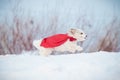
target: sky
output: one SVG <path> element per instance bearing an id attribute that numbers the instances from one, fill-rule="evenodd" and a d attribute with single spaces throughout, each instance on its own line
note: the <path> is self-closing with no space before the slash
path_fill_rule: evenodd
<path id="1" fill-rule="evenodd" d="M 110 1 L 106 0 L 68 0 L 70 1 L 66 0 L 29 0 L 29 4 L 26 0 L 0 0 L 0 17 L 3 16 L 1 17 L 5 16 L 10 17 L 12 16 L 12 10 L 15 9 L 13 10 L 17 9 L 17 11 L 16 11 L 18 15 L 27 16 L 33 16 L 35 18 L 40 18 L 44 17 L 48 18 L 52 16 L 57 15 L 61 18 L 64 19 L 63 17 L 68 18 L 69 20 L 69 18 L 74 20 L 75 19 L 80 15 L 82 16 L 86 16 L 87 14 L 87 18 L 91 18 L 95 17 L 96 20 L 104 18 L 105 19 L 109 20 L 111 17 L 108 16 L 112 16 L 114 14 L 118 16 L 119 14 L 119 3 L 120 1 L 118 0 L 108 0 Z"/>

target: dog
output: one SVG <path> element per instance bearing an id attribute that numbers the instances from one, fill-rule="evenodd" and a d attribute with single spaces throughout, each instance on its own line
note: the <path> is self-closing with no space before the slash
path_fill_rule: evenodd
<path id="1" fill-rule="evenodd" d="M 39 54 L 44 56 L 48 56 L 49 55 L 54 51 L 58 51 L 62 52 L 67 51 L 74 53 L 76 51 L 81 51 L 84 49 L 76 44 L 78 43 L 76 42 L 80 41 L 84 41 L 85 40 L 87 36 L 82 30 L 78 29 L 71 28 L 66 34 L 57 34 L 44 38 L 45 39 L 35 40 L 33 41 L 33 45 L 39 50 Z"/>

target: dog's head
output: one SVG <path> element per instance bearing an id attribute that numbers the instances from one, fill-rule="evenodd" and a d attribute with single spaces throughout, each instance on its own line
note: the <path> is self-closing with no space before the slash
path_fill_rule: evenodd
<path id="1" fill-rule="evenodd" d="M 68 32 L 68 35 L 73 37 L 74 38 L 75 38 L 79 41 L 84 41 L 85 40 L 87 36 L 82 30 L 78 29 L 71 28 Z"/>

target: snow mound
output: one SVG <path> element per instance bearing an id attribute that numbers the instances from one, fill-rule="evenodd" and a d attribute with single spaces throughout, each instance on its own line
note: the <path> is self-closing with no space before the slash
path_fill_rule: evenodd
<path id="1" fill-rule="evenodd" d="M 60 55 L 51 55 L 47 57 L 45 57 L 37 55 L 31 55 L 28 53 L 34 53 L 32 52 L 27 53 L 29 54 L 15 55 L 4 55 L 6 56 L 1 55 L 0 58 L 0 80 L 119 80 L 120 78 L 120 53 L 116 53 L 112 52 L 111 53 L 107 52 L 103 52 L 85 53 L 78 54 Z"/>

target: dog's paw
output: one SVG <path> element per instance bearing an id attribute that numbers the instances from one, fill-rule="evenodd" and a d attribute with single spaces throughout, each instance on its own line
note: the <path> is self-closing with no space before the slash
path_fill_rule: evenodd
<path id="1" fill-rule="evenodd" d="M 82 51 L 84 49 L 82 47 L 78 46 L 77 49 L 77 51 Z"/>

